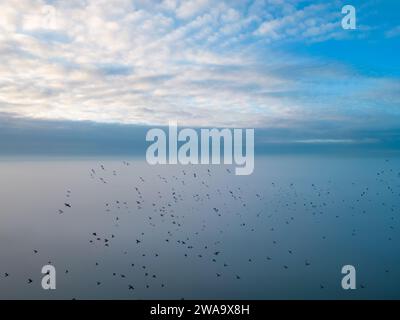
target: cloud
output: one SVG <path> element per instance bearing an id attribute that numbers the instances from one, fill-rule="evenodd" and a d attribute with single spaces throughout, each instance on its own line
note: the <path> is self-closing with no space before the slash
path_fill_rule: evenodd
<path id="1" fill-rule="evenodd" d="M 348 121 L 356 114 L 359 118 L 367 117 L 381 100 L 380 94 L 386 89 L 382 109 L 394 111 L 393 104 L 398 102 L 398 80 L 364 77 L 349 67 L 338 63 L 309 58 L 268 45 L 276 40 L 289 41 L 321 41 L 340 38 L 341 31 L 336 20 L 339 11 L 324 3 L 302 7 L 298 1 L 238 1 L 220 2 L 197 0 L 185 1 L 75 0 L 68 1 L 12 0 L 0 3 L 0 55 L 3 62 L 0 66 L 0 111 L 34 119 L 85 121 L 132 124 L 164 124 L 173 119 L 184 125 L 199 126 L 276 126 L 289 125 L 309 119 L 341 120 Z M 363 110 L 353 105 L 358 101 L 363 101 Z"/>
<path id="2" fill-rule="evenodd" d="M 375 143 L 379 141 L 375 139 L 363 139 L 359 140 L 351 139 L 306 139 L 304 140 L 294 140 L 293 143 L 308 144 L 350 144 L 371 143 Z"/>
<path id="3" fill-rule="evenodd" d="M 396 26 L 390 29 L 385 32 L 385 36 L 388 38 L 392 38 L 400 36 L 400 25 L 399 25 L 397 26 Z"/>
<path id="4" fill-rule="evenodd" d="M 208 0 L 186 0 L 181 2 L 178 8 L 177 6 L 176 12 L 176 16 L 180 18 L 185 19 L 193 17 L 193 16 L 198 14 L 204 10 L 206 8 L 210 1 Z"/>
<path id="5" fill-rule="evenodd" d="M 334 10 L 335 6 L 332 4 L 323 3 L 325 4 L 312 4 L 298 10 L 285 10 L 285 6 L 282 6 L 282 11 L 277 18 L 272 18 L 265 21 L 254 31 L 255 35 L 265 37 L 267 40 L 272 41 L 292 39 L 305 39 L 309 41 L 321 41 L 321 39 L 337 38 L 347 36 L 340 26 L 340 22 L 341 14 L 336 10 Z"/>
<path id="6" fill-rule="evenodd" d="M 135 156 L 145 157 L 146 149 L 149 145 L 144 138 L 150 127 L 145 126 L 116 124 L 108 124 L 86 121 L 41 120 L 28 118 L 18 117 L 12 114 L 0 113 L 0 157 L 9 156 L 84 156 L 117 155 L 126 157 Z M 366 129 L 351 130 L 342 124 L 322 121 L 308 121 L 301 127 L 256 129 L 255 144 L 256 154 L 315 153 L 322 154 L 343 152 L 362 155 L 378 152 L 382 154 L 398 154 L 400 145 L 400 129 L 397 123 L 396 129 L 375 131 Z"/>

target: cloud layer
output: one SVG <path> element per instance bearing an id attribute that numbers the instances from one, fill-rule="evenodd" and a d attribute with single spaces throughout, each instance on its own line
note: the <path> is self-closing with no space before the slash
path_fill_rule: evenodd
<path id="1" fill-rule="evenodd" d="M 366 76 L 348 65 L 296 53 L 286 48 L 292 44 L 299 43 L 306 45 L 326 41 L 346 40 L 350 37 L 365 37 L 369 31 L 365 25 L 357 35 L 351 35 L 340 28 L 340 3 L 309 3 L 302 1 L 220 1 L 196 0 L 180 1 L 170 0 L 160 1 L 96 0 L 76 1 L 11 0 L 0 3 L 0 94 L 0 112 L 35 119 L 62 120 L 84 120 L 136 124 L 166 124 L 170 120 L 177 120 L 181 125 L 200 126 L 278 127 L 314 120 L 351 122 L 353 125 L 386 121 L 398 115 L 400 84 L 396 78 Z M 386 37 L 395 38 L 397 32 L 396 28 L 386 31 Z"/>

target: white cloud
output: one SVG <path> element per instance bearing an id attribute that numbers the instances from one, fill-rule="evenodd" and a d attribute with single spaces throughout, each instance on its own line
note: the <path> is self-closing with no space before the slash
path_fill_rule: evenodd
<path id="1" fill-rule="evenodd" d="M 334 5 L 327 3 L 322 4 L 317 4 L 309 5 L 299 10 L 294 10 L 292 6 L 285 10 L 285 6 L 282 6 L 282 10 L 279 17 L 267 19 L 255 30 L 254 35 L 261 36 L 271 41 L 282 40 L 297 39 L 295 40 L 304 39 L 310 41 L 320 41 L 320 39 L 326 40 L 330 38 L 336 38 L 340 33 L 344 37 L 344 33 L 340 26 L 340 12 L 334 9 Z"/>
<path id="2" fill-rule="evenodd" d="M 295 37 L 311 39 L 334 34 L 335 24 L 315 14 L 326 14 L 323 6 L 311 6 L 297 11 L 293 2 L 269 1 L 265 7 L 255 0 L 249 10 L 240 10 L 241 1 L 229 3 L 196 0 L 190 1 L 167 0 L 160 2 L 117 0 L 60 1 L 52 2 L 53 6 L 41 0 L 9 0 L 0 3 L 0 54 L 2 63 L 0 67 L 0 111 L 26 117 L 45 119 L 84 120 L 130 123 L 165 124 L 173 118 L 186 125 L 226 126 L 260 126 L 277 123 L 276 119 L 298 120 L 308 116 L 321 117 L 314 107 L 309 112 L 310 101 L 304 101 L 308 95 L 312 95 L 312 86 L 306 87 L 304 77 L 290 76 L 282 71 L 287 66 L 293 67 L 313 65 L 312 61 L 302 60 L 270 51 L 265 46 L 262 55 L 257 50 L 258 41 Z M 324 65 L 324 72 L 343 77 L 352 77 L 335 66 Z M 323 117 L 331 116 L 325 108 Z"/>
<path id="3" fill-rule="evenodd" d="M 210 1 L 208 0 L 185 0 L 180 2 L 180 4 L 177 8 L 176 13 L 177 17 L 184 19 L 190 18 L 198 14 L 204 10 L 206 8 Z"/>

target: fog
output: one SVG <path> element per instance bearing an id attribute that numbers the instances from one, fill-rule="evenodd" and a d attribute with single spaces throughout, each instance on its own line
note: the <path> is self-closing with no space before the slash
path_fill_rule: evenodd
<path id="1" fill-rule="evenodd" d="M 139 158 L 68 158 L 20 158 L 0 160 L 0 298 L 77 299 L 255 299 L 400 298 L 400 250 L 399 227 L 400 159 L 375 157 L 293 156 L 256 157 L 254 172 L 249 176 L 235 176 L 233 166 L 213 165 L 149 165 Z M 57 290 L 43 290 L 41 286 L 41 268 L 48 263 L 56 267 Z M 341 268 L 345 265 L 354 265 L 357 272 L 357 290 L 343 290 Z"/>

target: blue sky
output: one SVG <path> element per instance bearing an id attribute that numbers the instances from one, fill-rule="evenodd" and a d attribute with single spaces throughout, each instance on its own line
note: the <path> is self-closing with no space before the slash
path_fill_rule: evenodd
<path id="1" fill-rule="evenodd" d="M 294 143 L 351 143 L 379 142 L 382 136 L 379 132 L 390 132 L 390 140 L 399 132 L 400 80 L 400 64 L 397 56 L 400 51 L 400 2 L 393 0 L 349 1 L 283 1 L 279 0 L 223 1 L 196 0 L 136 1 L 124 0 L 70 1 L 14 0 L 0 3 L 0 100 L 0 125 L 9 128 L 12 122 L 16 133 L 23 126 L 50 123 L 61 123 L 72 128 L 81 121 L 103 124 L 142 126 L 164 125 L 175 119 L 180 125 L 196 127 L 253 127 L 270 134 L 265 136 L 269 143 L 289 142 Z M 346 3 L 356 7 L 357 30 L 344 30 L 341 26 L 341 9 Z M 50 125 L 55 132 L 58 126 Z"/>

